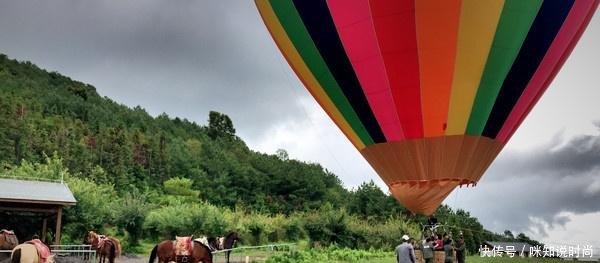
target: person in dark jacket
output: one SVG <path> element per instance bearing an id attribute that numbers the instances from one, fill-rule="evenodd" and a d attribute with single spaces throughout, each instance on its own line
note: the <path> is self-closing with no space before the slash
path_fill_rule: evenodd
<path id="1" fill-rule="evenodd" d="M 456 252 L 457 262 L 460 263 L 464 263 L 465 261 L 465 252 L 466 254 L 465 247 L 466 247 L 465 244 L 464 238 L 462 234 L 460 234 L 458 239 L 455 241 L 455 245 L 454 248 Z"/>
<path id="2" fill-rule="evenodd" d="M 454 250 L 452 244 L 452 240 L 449 238 L 444 241 L 444 250 L 445 258 L 444 262 L 447 263 L 454 263 Z"/>
<path id="3" fill-rule="evenodd" d="M 423 241 L 423 249 L 422 247 L 423 258 L 425 261 L 425 263 L 433 263 L 434 255 L 434 243 L 431 237 L 428 237 L 427 239 Z"/>

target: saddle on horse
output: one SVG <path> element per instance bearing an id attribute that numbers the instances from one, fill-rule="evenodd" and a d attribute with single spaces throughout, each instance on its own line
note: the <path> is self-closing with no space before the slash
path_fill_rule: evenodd
<path id="1" fill-rule="evenodd" d="M 9 230 L 5 229 L 1 229 L 0 232 L 0 234 L 9 235 L 15 235 L 14 231 Z"/>
<path id="2" fill-rule="evenodd" d="M 13 248 L 19 244 L 18 240 L 15 233 L 12 231 L 4 229 L 3 229 L 1 230 L 0 231 L 0 250 L 9 249 L 9 250 Z"/>
<path id="3" fill-rule="evenodd" d="M 193 249 L 194 245 L 193 240 L 193 236 L 181 237 L 176 236 L 176 240 L 172 241 L 174 242 L 174 251 L 177 263 L 178 262 L 188 262 L 190 258 L 193 254 Z"/>
<path id="4" fill-rule="evenodd" d="M 98 238 L 98 248 L 100 248 L 100 249 L 104 247 L 104 245 L 115 245 L 112 240 L 110 240 L 107 236 L 103 235 L 99 235 Z"/>
<path id="5" fill-rule="evenodd" d="M 37 239 L 33 239 L 24 243 L 34 245 L 38 253 L 39 257 L 39 262 L 41 263 L 45 263 L 46 261 L 50 256 L 51 255 L 50 250 L 41 240 Z"/>

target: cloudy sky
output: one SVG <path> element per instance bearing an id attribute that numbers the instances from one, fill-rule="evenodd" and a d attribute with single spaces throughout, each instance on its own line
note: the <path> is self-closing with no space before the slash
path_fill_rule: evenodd
<path id="1" fill-rule="evenodd" d="M 20 60 L 28 60 L 48 70 L 55 70 L 73 78 L 94 85 L 99 93 L 129 106 L 141 105 L 154 115 L 164 112 L 205 124 L 209 110 L 221 111 L 231 116 L 241 137 L 255 150 L 272 153 L 279 148 L 286 149 L 293 158 L 319 163 L 337 174 L 349 189 L 371 179 L 383 186 L 375 173 L 337 129 L 302 86 L 274 45 L 251 0 L 212 1 L 106 0 L 83 1 L 77 0 L 0 0 L 0 52 Z M 485 226 L 496 231 L 510 229 L 516 232 L 524 231 L 537 238 L 558 244 L 576 244 L 591 243 L 600 248 L 600 122 L 600 90 L 598 84 L 600 53 L 600 19 L 596 16 L 569 60 L 550 88 L 477 187 L 457 190 L 445 201 L 449 205 L 466 209 L 479 218 Z"/>

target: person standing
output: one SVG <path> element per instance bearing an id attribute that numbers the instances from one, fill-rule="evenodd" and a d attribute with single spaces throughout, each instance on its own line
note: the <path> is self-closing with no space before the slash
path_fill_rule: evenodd
<path id="1" fill-rule="evenodd" d="M 410 239 L 408 235 L 403 235 L 402 240 L 402 244 L 398 245 L 395 250 L 396 255 L 397 263 L 416 263 L 414 249 L 412 245 L 409 242 Z"/>
<path id="2" fill-rule="evenodd" d="M 438 251 L 443 251 L 444 249 L 444 242 L 441 234 L 437 234 L 439 235 L 434 236 L 434 245 L 435 243 L 434 249 Z"/>
<path id="3" fill-rule="evenodd" d="M 460 234 L 458 240 L 456 240 L 455 245 L 456 254 L 457 260 L 458 263 L 464 263 L 465 261 L 465 243 L 464 238 L 462 234 Z"/>
<path id="4" fill-rule="evenodd" d="M 444 262 L 447 263 L 454 263 L 454 250 L 452 245 L 452 241 L 449 237 L 448 239 L 444 240 L 444 250 L 445 258 Z"/>
<path id="5" fill-rule="evenodd" d="M 431 237 L 428 237 L 423 243 L 423 247 L 422 251 L 423 255 L 423 259 L 425 260 L 425 263 L 433 263 L 434 255 L 434 243 Z"/>

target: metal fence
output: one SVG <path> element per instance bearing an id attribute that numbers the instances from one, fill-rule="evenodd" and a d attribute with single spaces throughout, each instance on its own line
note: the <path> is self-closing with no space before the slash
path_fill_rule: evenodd
<path id="1" fill-rule="evenodd" d="M 90 245 L 50 245 L 51 252 L 55 257 L 55 263 L 95 262 L 96 260 L 96 251 L 92 249 Z M 11 250 L 0 250 L 0 263 L 10 262 Z"/>
<path id="2" fill-rule="evenodd" d="M 258 246 L 247 246 L 224 250 L 220 250 L 213 253 L 213 261 L 219 263 L 226 262 L 226 258 L 227 252 L 231 252 L 229 260 L 230 263 L 242 263 L 261 262 L 265 261 L 268 257 L 272 256 L 278 253 L 288 252 L 296 249 L 296 244 L 292 243 L 287 243 L 285 244 L 277 244 Z"/>
<path id="3" fill-rule="evenodd" d="M 82 262 L 96 262 L 96 250 L 92 249 L 90 245 L 50 245 L 51 252 L 55 255 L 55 260 L 57 263 Z"/>
<path id="4" fill-rule="evenodd" d="M 0 250 L 0 263 L 10 262 L 11 250 Z"/>

